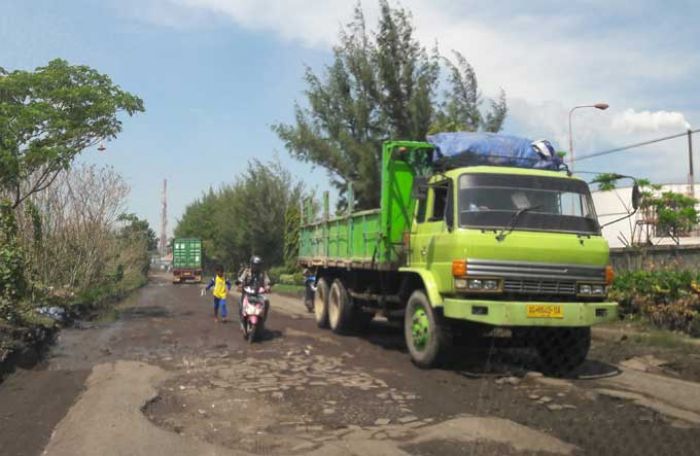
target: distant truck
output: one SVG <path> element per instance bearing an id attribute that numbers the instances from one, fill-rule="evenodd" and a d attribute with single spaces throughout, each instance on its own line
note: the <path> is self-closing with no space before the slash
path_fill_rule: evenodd
<path id="1" fill-rule="evenodd" d="M 183 283 L 187 281 L 202 282 L 202 243 L 200 239 L 192 238 L 176 238 L 173 242 L 173 259 L 172 261 L 173 283 Z"/>
<path id="2" fill-rule="evenodd" d="M 310 205 L 303 207 L 298 264 L 316 271 L 315 323 L 339 333 L 365 328 L 377 313 L 403 324 L 405 340 L 413 362 L 422 368 L 437 365 L 457 332 L 485 335 L 495 328 L 506 328 L 511 335 L 537 349 L 544 370 L 552 374 L 565 373 L 583 363 L 589 351 L 592 325 L 616 319 L 618 304 L 607 299 L 607 290 L 613 279 L 608 246 L 602 234 L 586 182 L 561 171 L 501 166 L 455 166 L 439 169 L 434 166 L 435 146 L 427 142 L 390 141 L 383 144 L 381 171 L 381 208 L 353 213 L 351 206 L 345 216 L 329 217 L 327 192 L 324 196 L 323 220 L 312 221 Z"/>

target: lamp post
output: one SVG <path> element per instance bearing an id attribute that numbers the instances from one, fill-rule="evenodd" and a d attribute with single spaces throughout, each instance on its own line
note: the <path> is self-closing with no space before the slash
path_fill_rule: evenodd
<path id="1" fill-rule="evenodd" d="M 572 115 L 575 110 L 582 108 L 594 108 L 600 110 L 606 110 L 610 106 L 606 103 L 597 103 L 592 105 L 581 105 L 573 107 L 569 112 L 569 151 L 571 155 L 570 164 L 570 171 L 573 172 L 574 162 L 573 136 L 572 133 Z"/>

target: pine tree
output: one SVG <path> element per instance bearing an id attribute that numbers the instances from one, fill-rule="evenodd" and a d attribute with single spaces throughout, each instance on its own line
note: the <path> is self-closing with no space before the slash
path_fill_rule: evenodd
<path id="1" fill-rule="evenodd" d="M 352 180 L 356 207 L 362 209 L 378 207 L 381 181 L 380 170 L 382 141 L 390 138 L 408 140 L 424 140 L 428 132 L 437 130 L 499 131 L 507 113 L 505 93 L 491 103 L 491 111 L 484 116 L 479 109 L 482 102 L 474 70 L 461 54 L 455 53 L 456 64 L 446 61 L 448 72 L 448 90 L 439 97 L 441 58 L 436 48 L 428 50 L 417 41 L 410 13 L 401 8 L 392 8 L 387 0 L 380 0 L 380 17 L 376 33 L 368 33 L 362 7 L 356 6 L 352 21 L 341 29 L 338 45 L 333 48 L 334 59 L 320 77 L 307 67 L 305 74 L 307 106 L 295 104 L 295 124 L 277 124 L 273 128 L 294 158 L 327 169 L 332 184 L 340 192 L 339 207 L 347 205 L 345 190 Z"/>

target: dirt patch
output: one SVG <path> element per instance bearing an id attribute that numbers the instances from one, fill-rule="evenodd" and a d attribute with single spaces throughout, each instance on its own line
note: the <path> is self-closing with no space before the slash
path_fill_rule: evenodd
<path id="1" fill-rule="evenodd" d="M 29 456 L 40 455 L 52 431 L 74 402 L 83 389 L 83 384 L 90 371 L 80 371 L 18 370 L 3 383 L 0 389 L 0 439 L 3 456 Z"/>
<path id="2" fill-rule="evenodd" d="M 615 365 L 636 357 L 651 356 L 665 361 L 659 367 L 658 373 L 689 381 L 700 382 L 700 348 L 686 344 L 674 347 L 653 346 L 633 337 L 622 336 L 616 340 L 594 340 L 589 357 Z"/>
<path id="3" fill-rule="evenodd" d="M 193 439 L 185 439 L 176 434 L 165 431 L 151 424 L 142 414 L 142 407 L 156 396 L 155 385 L 159 384 L 166 376 L 165 372 L 157 367 L 137 362 L 121 361 L 114 363 L 96 365 L 86 383 L 87 389 L 58 425 L 45 450 L 46 454 L 56 456 L 90 455 L 94 454 L 109 455 L 154 455 L 159 454 L 168 456 L 242 454 L 232 451 L 223 453 L 217 448 Z"/>
<path id="4" fill-rule="evenodd" d="M 415 456 L 442 456 L 446 454 L 467 454 L 471 456 L 508 456 L 512 455 L 525 456 L 530 456 L 551 455 L 551 453 L 539 452 L 525 452 L 515 450 L 512 446 L 487 442 L 479 442 L 467 443 L 457 440 L 431 440 L 416 444 L 402 445 L 402 449 Z"/>

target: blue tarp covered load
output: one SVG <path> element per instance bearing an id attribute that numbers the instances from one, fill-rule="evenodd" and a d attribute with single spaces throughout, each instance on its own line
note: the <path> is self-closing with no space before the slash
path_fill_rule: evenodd
<path id="1" fill-rule="evenodd" d="M 543 140 L 533 141 L 527 138 L 491 133 L 453 132 L 455 133 L 440 133 L 426 137 L 429 143 L 435 146 L 437 153 L 435 159 L 435 163 L 438 167 L 447 169 L 456 167 L 481 165 L 502 166 L 555 170 L 561 169 L 563 165 L 562 159 L 555 153 L 554 149 L 549 141 Z"/>

